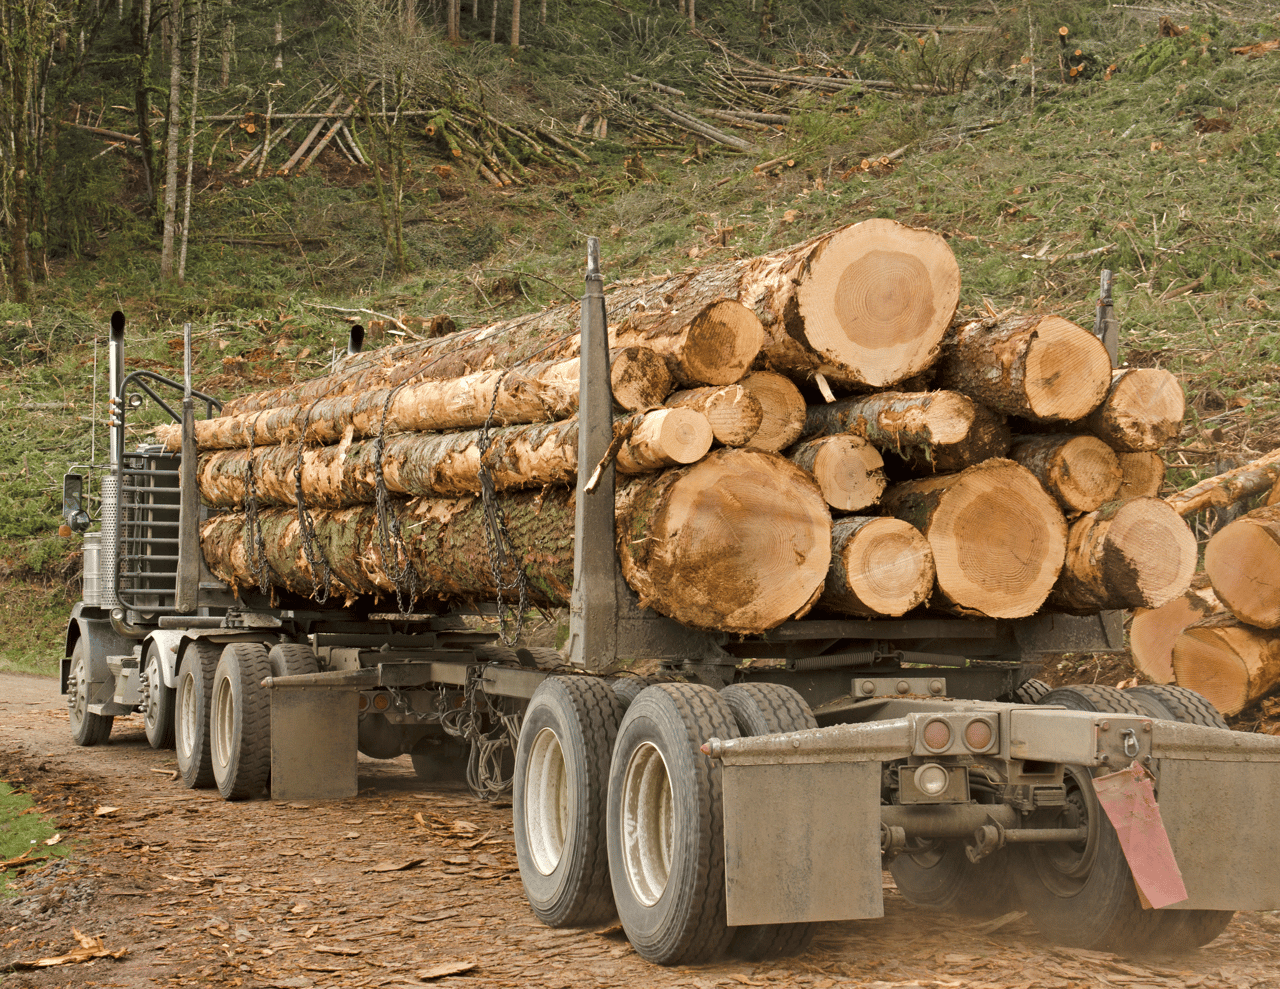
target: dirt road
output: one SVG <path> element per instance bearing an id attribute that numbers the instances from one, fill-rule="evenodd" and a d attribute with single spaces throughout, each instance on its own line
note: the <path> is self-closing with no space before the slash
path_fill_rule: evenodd
<path id="1" fill-rule="evenodd" d="M 423 790 L 407 761 L 362 762 L 359 797 L 334 803 L 222 802 L 213 791 L 189 791 L 173 779 L 174 754 L 149 749 L 138 717 L 117 720 L 109 745 L 94 750 L 73 747 L 55 681 L 0 675 L 0 771 L 54 816 L 73 851 L 69 860 L 26 872 L 12 899 L 0 902 L 0 965 L 63 954 L 76 947 L 72 927 L 125 956 L 0 976 L 2 985 L 147 987 L 218 984 L 251 987 L 391 987 L 428 985 L 457 987 L 738 986 L 996 987 L 1181 986 L 1280 989 L 1280 918 L 1243 914 L 1210 946 L 1185 957 L 1134 959 L 1049 946 L 1023 918 L 991 930 L 981 923 L 923 912 L 903 902 L 886 874 L 886 917 L 882 920 L 823 925 L 811 949 L 798 957 L 758 964 L 730 960 L 701 967 L 658 968 L 638 959 L 618 928 L 560 931 L 541 927 L 524 904 L 511 836 L 509 807 L 477 801 L 460 786 Z"/>

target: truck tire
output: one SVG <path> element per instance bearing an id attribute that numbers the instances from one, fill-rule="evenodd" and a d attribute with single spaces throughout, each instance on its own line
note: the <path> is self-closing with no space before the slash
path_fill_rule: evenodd
<path id="1" fill-rule="evenodd" d="M 527 900 L 538 919 L 552 927 L 581 926 L 605 921 L 614 917 L 605 834 L 605 811 L 610 757 L 623 713 L 621 704 L 605 681 L 583 676 L 548 677 L 536 689 L 525 712 L 514 760 L 513 801 L 513 830 L 519 868 Z"/>
<path id="2" fill-rule="evenodd" d="M 976 863 L 969 861 L 963 840 L 921 840 L 891 860 L 889 868 L 898 889 L 909 902 L 926 909 L 961 914 L 974 919 L 994 918 L 1018 908 L 1017 893 L 1007 852 L 997 852 Z"/>
<path id="3" fill-rule="evenodd" d="M 212 643 L 197 641 L 188 646 L 184 653 L 179 671 L 175 700 L 175 747 L 178 766 L 184 785 L 189 788 L 209 788 L 215 783 L 210 752 L 209 733 L 209 714 L 214 674 L 221 655 L 220 647 Z"/>
<path id="4" fill-rule="evenodd" d="M 88 650 L 86 640 L 82 637 L 76 640 L 71 656 L 71 662 L 68 679 L 67 705 L 73 740 L 77 746 L 93 746 L 107 742 L 115 717 L 89 713 Z"/>
<path id="5" fill-rule="evenodd" d="M 1040 702 L 1041 698 L 1047 694 L 1052 688 L 1044 681 L 1033 678 L 1023 682 L 1008 695 L 999 699 L 1007 702 L 1032 705 Z"/>
<path id="6" fill-rule="evenodd" d="M 607 681 L 610 687 L 622 705 L 624 712 L 641 692 L 653 682 L 647 678 L 631 675 L 617 677 Z"/>
<path id="7" fill-rule="evenodd" d="M 235 642 L 226 646 L 217 665 L 213 679 L 209 737 L 214 779 L 222 796 L 225 800 L 237 800 L 255 796 L 265 788 L 270 769 L 270 706 L 268 690 L 261 683 L 272 673 L 267 648 L 259 643 Z"/>
<path id="8" fill-rule="evenodd" d="M 1143 909 L 1134 881 L 1114 828 L 1096 800 L 1089 768 L 1075 765 L 1065 767 L 1066 808 L 1037 811 L 1046 826 L 1089 827 L 1089 837 L 1084 843 L 1055 843 L 1017 845 L 1013 849 L 1013 877 L 1023 905 L 1031 919 L 1046 937 L 1068 946 L 1125 953 L 1157 950 L 1166 943 L 1169 913 Z M 1074 710 L 1124 714 L 1143 713 L 1135 699 L 1112 687 L 1088 685 L 1058 688 L 1043 696 L 1041 705 L 1058 705 Z"/>
<path id="9" fill-rule="evenodd" d="M 142 706 L 145 733 L 151 747 L 156 750 L 173 748 L 175 743 L 174 726 L 174 714 L 176 689 L 165 686 L 158 653 L 152 645 L 148 645 L 145 650 L 143 664 L 146 688 Z"/>
<path id="10" fill-rule="evenodd" d="M 280 677 L 319 673 L 318 659 L 310 647 L 301 643 L 277 643 L 271 647 L 268 653 L 268 659 L 270 667 L 270 677 Z"/>
<path id="11" fill-rule="evenodd" d="M 798 692 L 788 686 L 770 683 L 733 684 L 721 689 L 720 694 L 732 711 L 740 736 L 753 736 L 813 729 L 818 727 L 809 705 Z M 750 961 L 799 953 L 809 946 L 816 931 L 816 924 L 803 922 L 759 925 L 745 925 L 732 928 L 734 934 L 728 950 L 731 955 Z"/>
<path id="12" fill-rule="evenodd" d="M 722 774 L 699 749 L 708 738 L 732 739 L 739 734 L 730 707 L 712 687 L 696 684 L 672 683 L 651 685 L 634 700 L 620 724 L 609 773 L 607 829 L 610 877 L 619 918 L 632 945 L 641 957 L 658 964 L 696 964 L 716 958 L 728 947 L 735 931 L 726 924 L 723 830 Z"/>

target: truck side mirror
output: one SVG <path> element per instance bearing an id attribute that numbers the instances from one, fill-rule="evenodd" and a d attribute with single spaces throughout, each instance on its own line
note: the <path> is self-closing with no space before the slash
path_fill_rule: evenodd
<path id="1" fill-rule="evenodd" d="M 62 514 L 71 530 L 77 533 L 83 533 L 87 531 L 91 523 L 91 519 L 84 507 L 84 476 L 76 473 L 69 473 L 64 476 Z"/>

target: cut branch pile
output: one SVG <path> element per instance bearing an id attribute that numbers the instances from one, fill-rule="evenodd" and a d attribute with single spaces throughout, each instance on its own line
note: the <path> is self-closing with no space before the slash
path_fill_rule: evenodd
<path id="1" fill-rule="evenodd" d="M 606 295 L 617 412 L 610 456 L 619 468 L 615 530 L 623 575 L 644 604 L 691 627 L 739 633 L 764 631 L 815 606 L 834 613 L 897 616 L 923 606 L 961 616 L 1023 617 L 1046 606 L 1073 612 L 1162 605 L 1186 590 L 1195 562 L 1195 538 L 1174 509 L 1152 496 L 1116 501 L 1123 479 L 1111 418 L 1090 417 L 1116 387 L 1103 346 L 1093 335 L 1058 316 L 956 318 L 960 271 L 944 240 L 930 232 L 874 218 L 759 257 L 613 286 Z M 491 490 L 534 603 L 566 605 L 573 580 L 573 486 L 579 470 L 577 434 L 580 305 L 573 303 L 528 316 L 348 357 L 322 378 L 229 401 L 220 417 L 197 423 L 200 490 L 215 513 L 202 533 L 206 559 L 213 573 L 241 589 L 269 583 L 275 592 L 383 598 L 408 589 L 422 600 L 491 599 L 500 592 L 485 534 L 495 515 L 480 493 Z M 1125 421 L 1168 415 L 1164 380 L 1126 390 Z M 1145 452 L 1168 428 L 1127 431 L 1123 453 Z M 177 427 L 162 427 L 159 438 L 172 450 L 181 446 Z"/>

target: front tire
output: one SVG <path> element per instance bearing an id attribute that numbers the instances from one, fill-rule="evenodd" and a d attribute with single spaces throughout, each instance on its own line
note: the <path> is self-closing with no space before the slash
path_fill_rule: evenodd
<path id="1" fill-rule="evenodd" d="M 165 687 L 158 651 L 153 645 L 147 645 L 143 662 L 146 691 L 142 707 L 145 733 L 151 747 L 158 750 L 172 748 L 175 744 L 175 730 L 174 721 L 176 697 L 176 688 Z"/>
<path id="2" fill-rule="evenodd" d="M 739 736 L 731 709 L 715 690 L 703 685 L 676 683 L 649 686 L 633 701 L 620 725 L 609 774 L 608 831 L 609 869 L 617 912 L 633 948 L 646 960 L 660 964 L 690 964 L 711 960 L 725 952 L 735 932 L 726 923 L 722 774 L 699 748 L 710 737 L 729 739 Z"/>
<path id="3" fill-rule="evenodd" d="M 188 646 L 184 653 L 178 676 L 175 699 L 175 747 L 178 766 L 184 785 L 189 788 L 207 788 L 214 785 L 209 739 L 209 714 L 214 673 L 222 652 L 217 645 L 199 640 Z"/>
<path id="4" fill-rule="evenodd" d="M 95 746 L 107 741 L 113 725 L 114 717 L 89 713 L 88 647 L 82 636 L 77 640 L 72 652 L 68 683 L 67 705 L 73 740 L 77 746 Z"/>
<path id="5" fill-rule="evenodd" d="M 259 643 L 235 642 L 224 649 L 214 675 L 210 713 L 210 750 L 214 777 L 220 793 L 227 800 L 237 800 L 255 796 L 264 789 L 270 772 L 270 698 L 262 681 L 272 674 L 267 648 Z"/>

